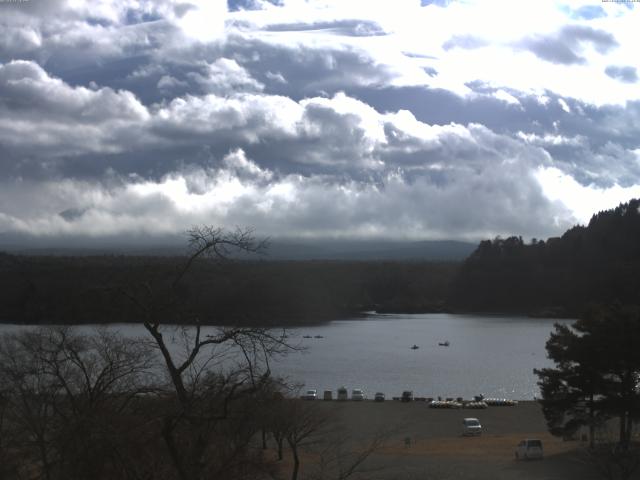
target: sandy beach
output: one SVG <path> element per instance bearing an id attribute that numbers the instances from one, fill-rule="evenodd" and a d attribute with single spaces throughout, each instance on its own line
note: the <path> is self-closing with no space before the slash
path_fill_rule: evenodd
<path id="1" fill-rule="evenodd" d="M 447 410 L 429 408 L 425 402 L 402 403 L 398 401 L 327 402 L 315 401 L 321 409 L 332 412 L 351 441 L 364 443 L 378 432 L 390 432 L 384 447 L 370 458 L 368 466 L 371 470 L 360 478 L 383 479 L 483 479 L 502 480 L 531 479 L 562 480 L 577 479 L 586 480 L 599 478 L 584 457 L 584 445 L 577 441 L 565 442 L 547 433 L 545 421 L 539 405 L 530 400 L 511 407 L 492 407 L 482 410 L 461 409 Z M 514 452 L 517 443 L 524 438 L 539 438 L 544 444 L 544 459 L 540 461 L 516 461 Z M 479 418 L 484 431 L 480 437 L 462 437 L 462 420 L 465 416 Z"/>

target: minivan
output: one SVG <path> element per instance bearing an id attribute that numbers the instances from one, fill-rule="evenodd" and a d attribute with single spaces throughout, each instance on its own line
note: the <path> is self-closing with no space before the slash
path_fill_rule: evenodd
<path id="1" fill-rule="evenodd" d="M 482 431 L 482 426 L 477 418 L 463 418 L 463 435 L 466 436 L 481 435 Z"/>
<path id="2" fill-rule="evenodd" d="M 517 447 L 515 452 L 515 456 L 516 460 L 523 459 L 543 459 L 543 449 L 542 442 L 537 439 L 525 439 L 520 442 Z"/>
<path id="3" fill-rule="evenodd" d="M 363 390 L 359 389 L 353 389 L 352 391 L 352 395 L 351 399 L 354 401 L 362 401 L 366 398 L 365 397 Z"/>

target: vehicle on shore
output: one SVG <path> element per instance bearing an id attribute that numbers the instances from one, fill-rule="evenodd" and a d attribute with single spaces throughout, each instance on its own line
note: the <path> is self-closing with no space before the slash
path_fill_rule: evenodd
<path id="1" fill-rule="evenodd" d="M 347 388 L 343 386 L 337 389 L 337 400 L 340 401 L 344 401 L 348 400 L 348 392 Z"/>
<path id="2" fill-rule="evenodd" d="M 517 447 L 515 452 L 515 456 L 516 460 L 525 459 L 543 459 L 543 448 L 541 440 L 537 439 L 525 439 L 520 442 Z"/>
<path id="3" fill-rule="evenodd" d="M 362 401 L 365 399 L 365 395 L 363 390 L 361 389 L 353 389 L 352 391 L 351 400 L 354 401 Z"/>
<path id="4" fill-rule="evenodd" d="M 302 395 L 302 399 L 307 400 L 316 400 L 317 396 L 317 390 L 315 389 L 308 389 L 304 395 Z"/>
<path id="5" fill-rule="evenodd" d="M 328 401 L 334 400 L 333 399 L 333 391 L 329 390 L 325 390 L 323 396 L 323 400 Z"/>
<path id="6" fill-rule="evenodd" d="M 409 402 L 413 401 L 413 392 L 411 391 L 403 391 L 400 399 L 402 403 L 403 402 Z"/>
<path id="7" fill-rule="evenodd" d="M 382 392 L 376 392 L 374 397 L 374 401 L 377 402 L 384 402 L 385 400 L 385 394 Z"/>
<path id="8" fill-rule="evenodd" d="M 469 417 L 463 419 L 463 436 L 477 436 L 481 435 L 482 431 L 482 426 L 479 420 L 476 418 Z"/>

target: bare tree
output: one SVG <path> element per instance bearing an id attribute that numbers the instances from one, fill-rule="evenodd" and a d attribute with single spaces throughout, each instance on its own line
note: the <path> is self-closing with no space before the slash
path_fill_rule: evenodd
<path id="1" fill-rule="evenodd" d="M 290 449 L 293 461 L 293 467 L 291 475 L 291 480 L 297 480 L 300 466 L 300 450 L 305 447 L 306 449 L 321 442 L 322 429 L 327 426 L 329 419 L 327 413 L 316 406 L 315 404 L 303 402 L 296 399 L 287 400 L 286 424 L 284 437 Z"/>
<path id="2" fill-rule="evenodd" d="M 234 466 L 239 468 L 240 462 L 234 462 L 245 454 L 254 432 L 250 432 L 232 449 L 220 448 L 221 440 L 220 433 L 230 421 L 238 421 L 242 414 L 242 400 L 253 396 L 270 384 L 270 359 L 274 356 L 286 353 L 290 348 L 284 340 L 285 336 L 265 328 L 253 327 L 202 327 L 207 323 L 191 310 L 183 285 L 185 279 L 200 261 L 207 259 L 218 262 L 226 261 L 235 256 L 259 253 L 266 247 L 266 241 L 256 241 L 251 230 L 236 229 L 232 231 L 202 225 L 188 230 L 190 254 L 171 282 L 159 291 L 150 281 L 119 288 L 119 292 L 137 308 L 145 328 L 162 357 L 172 398 L 170 405 L 162 415 L 162 437 L 175 470 L 180 480 L 194 480 L 213 475 L 233 475 Z M 170 340 L 177 335 L 181 342 L 182 350 L 178 351 Z M 167 317 L 182 326 L 176 328 L 166 324 Z M 215 324 L 225 323 L 223 319 L 217 318 Z M 251 427 L 256 429 L 260 422 L 254 422 Z"/>
<path id="3" fill-rule="evenodd" d="M 349 433 L 342 428 L 338 428 L 326 433 L 323 440 L 316 471 L 310 478 L 317 480 L 345 480 L 349 478 L 365 475 L 365 478 L 370 478 L 372 473 L 381 469 L 368 466 L 367 462 L 371 456 L 383 448 L 393 431 L 389 430 L 381 430 L 374 433 L 370 439 L 357 442 L 350 438 Z"/>
<path id="4" fill-rule="evenodd" d="M 6 414 L 3 420 L 2 433 L 9 436 L 11 450 L 22 457 L 22 465 L 48 480 L 59 478 L 99 478 L 115 468 L 117 453 L 122 445 L 122 433 L 114 419 L 122 414 L 148 376 L 153 359 L 150 351 L 134 340 L 124 338 L 112 332 L 100 331 L 93 335 L 81 335 L 68 328 L 52 328 L 29 330 L 3 336 L 0 343 L 0 383 L 8 388 L 4 395 Z"/>
<path id="5" fill-rule="evenodd" d="M 397 429 L 385 429 L 375 432 L 367 438 L 354 439 L 350 433 L 345 430 L 331 405 L 308 402 L 293 398 L 285 398 L 271 404 L 266 416 L 271 434 L 276 441 L 278 449 L 278 458 L 282 461 L 283 441 L 285 442 L 291 455 L 292 467 L 290 478 L 296 480 L 301 476 L 303 452 L 309 453 L 310 460 L 304 464 L 304 477 L 313 480 L 344 480 L 364 474 L 367 479 L 373 471 L 378 471 L 367 464 L 369 458 L 383 447 L 390 436 L 397 432 Z"/>

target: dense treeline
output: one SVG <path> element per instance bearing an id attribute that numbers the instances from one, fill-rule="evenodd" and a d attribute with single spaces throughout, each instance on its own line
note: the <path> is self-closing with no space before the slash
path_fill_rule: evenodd
<path id="1" fill-rule="evenodd" d="M 270 261 L 231 261 L 219 262 L 203 258 L 194 267 L 178 292 L 203 323 L 218 324 L 294 324 L 338 318 L 368 310 L 418 312 L 442 310 L 449 286 L 460 264 L 454 263 L 408 262 Z M 185 262 L 185 258 L 113 256 L 41 257 L 0 254 L 0 321 L 15 323 L 99 323 L 139 321 L 138 313 L 114 290 L 123 286 L 149 282 L 155 292 L 166 291 L 168 284 Z M 168 320 L 180 322 L 180 315 L 168 310 L 164 313 Z"/>
<path id="2" fill-rule="evenodd" d="M 260 261 L 217 261 L 201 259 L 194 265 L 190 276 L 176 291 L 189 306 L 191 316 L 196 314 L 201 322 L 213 324 L 270 324 L 289 325 L 341 318 L 369 310 L 384 312 L 429 312 L 444 311 L 507 312 L 551 316 L 579 316 L 587 304 L 619 302 L 623 304 L 637 304 L 640 297 L 640 200 L 633 200 L 614 209 L 595 214 L 587 226 L 575 226 L 561 237 L 525 243 L 520 236 L 483 241 L 462 265 L 454 262 Z M 47 257 L 0 254 L 0 321 L 16 323 L 98 323 L 139 321 L 138 314 L 114 289 L 119 286 L 149 283 L 153 292 L 166 292 L 170 281 L 184 264 L 186 257 L 105 256 Z M 166 319 L 175 322 L 185 321 L 175 312 L 165 309 Z"/>
<path id="3" fill-rule="evenodd" d="M 580 316 L 586 304 L 619 302 L 625 304 L 638 304 L 640 295 L 640 200 L 633 200 L 614 209 L 595 214 L 587 226 L 577 226 L 569 230 L 561 238 L 550 238 L 546 242 L 533 239 L 528 245 L 519 237 L 482 241 L 476 250 L 464 263 L 452 287 L 449 303 L 456 310 L 530 313 L 544 315 Z"/>

